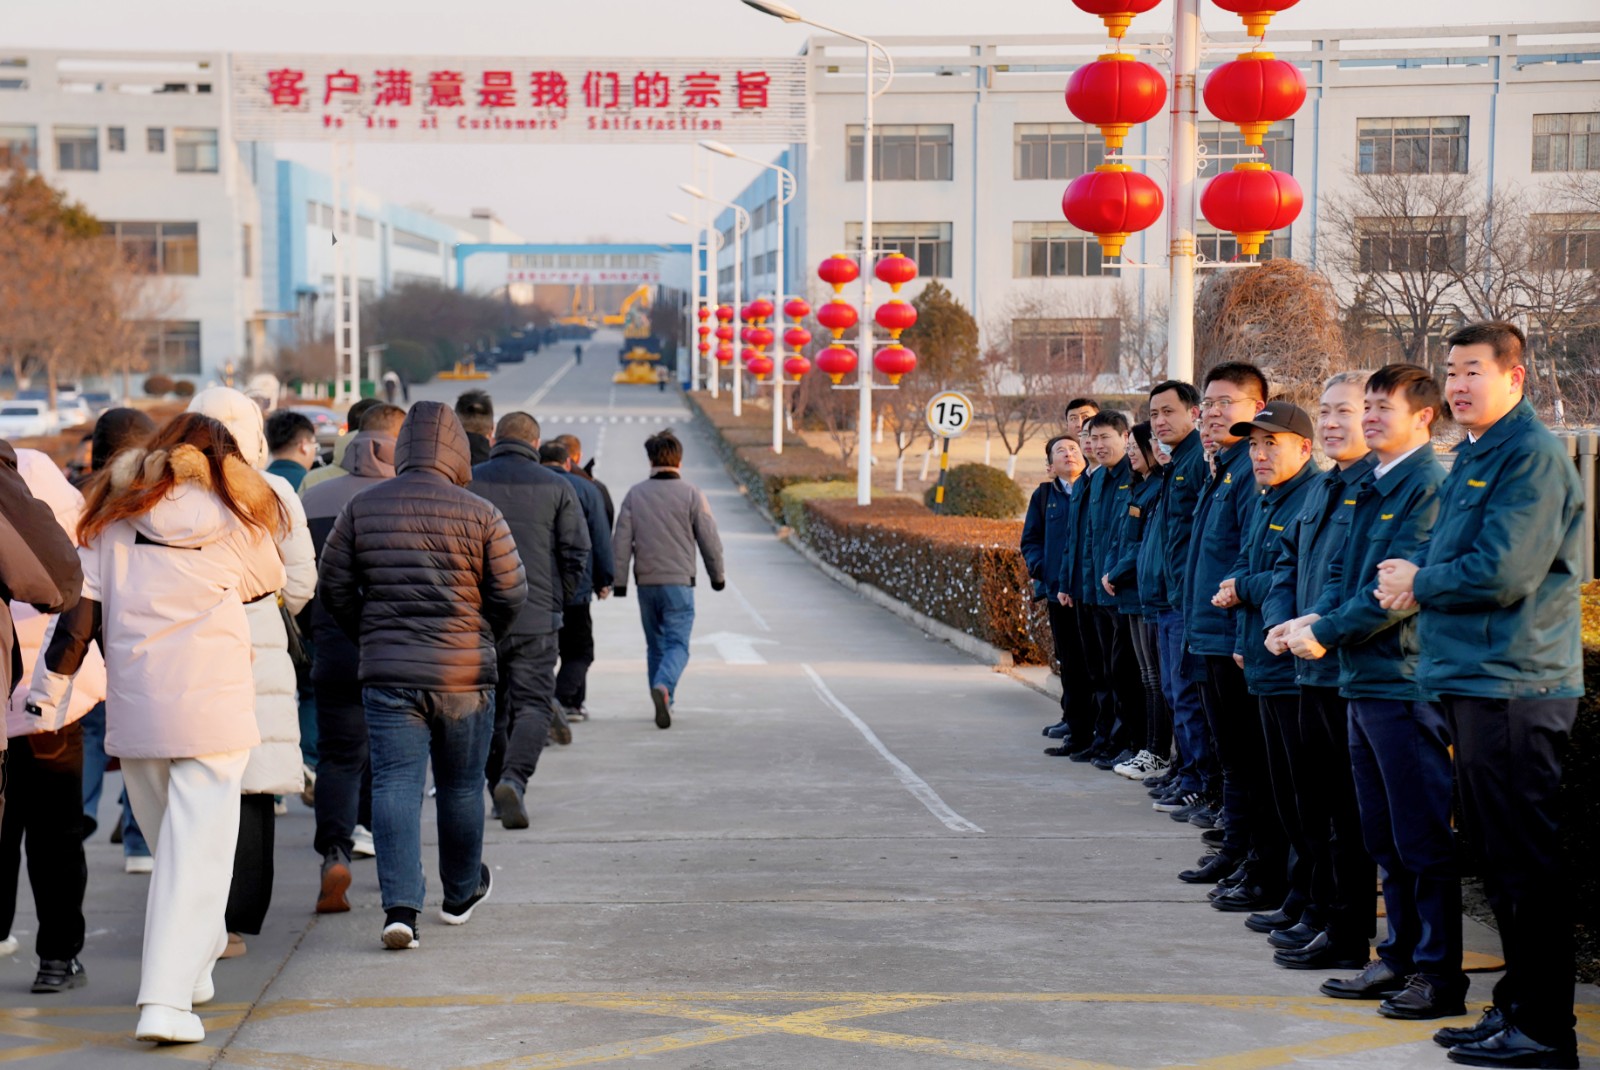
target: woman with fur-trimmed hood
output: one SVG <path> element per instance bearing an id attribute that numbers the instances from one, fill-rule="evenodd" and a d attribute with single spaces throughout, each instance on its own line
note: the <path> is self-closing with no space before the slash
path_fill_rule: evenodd
<path id="1" fill-rule="evenodd" d="M 91 639 L 98 639 L 107 670 L 107 752 L 120 758 L 130 802 L 154 852 L 155 864 L 146 910 L 137 1039 L 193 1043 L 204 1038 L 204 1026 L 191 1007 L 213 998 L 212 967 L 227 944 L 224 919 L 239 821 L 238 795 L 252 748 L 258 743 L 248 604 L 274 595 L 286 581 L 275 539 L 288 528 L 286 514 L 271 486 L 243 460 L 228 429 L 211 418 L 186 413 L 174 419 L 145 449 L 126 450 L 90 482 L 78 531 L 85 586 L 79 606 L 61 616 L 29 689 L 29 713 L 53 720 Z"/>

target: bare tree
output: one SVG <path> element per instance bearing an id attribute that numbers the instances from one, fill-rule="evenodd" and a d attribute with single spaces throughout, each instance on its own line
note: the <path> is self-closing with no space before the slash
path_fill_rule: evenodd
<path id="1" fill-rule="evenodd" d="M 1273 259 L 1251 267 L 1212 271 L 1196 298 L 1196 373 L 1227 360 L 1246 359 L 1260 366 L 1275 384 L 1274 390 L 1303 405 L 1315 398 L 1327 376 L 1348 366 L 1348 357 L 1340 324 L 1338 304 L 1332 283 L 1317 270 L 1295 260 Z"/>
<path id="2" fill-rule="evenodd" d="M 1111 310 L 1121 325 L 1117 372 L 1120 387 L 1127 393 L 1140 393 L 1156 383 L 1167 378 L 1168 349 L 1167 296 L 1164 287 L 1159 293 L 1147 294 L 1142 306 L 1133 282 L 1124 282 L 1115 292 L 1111 301 Z"/>

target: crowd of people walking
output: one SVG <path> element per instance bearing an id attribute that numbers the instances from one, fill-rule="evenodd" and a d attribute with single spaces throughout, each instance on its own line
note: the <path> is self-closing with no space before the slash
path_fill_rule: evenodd
<path id="1" fill-rule="evenodd" d="M 725 586 L 720 541 L 704 494 L 681 478 L 682 444 L 668 431 L 646 442 L 651 474 L 616 506 L 571 434 L 545 441 L 533 415 L 512 411 L 494 422 L 492 398 L 470 390 L 456 404 L 358 401 L 326 467 L 310 420 L 290 410 L 270 413 L 240 391 L 212 386 L 163 427 L 131 408 L 101 415 L 74 485 L 46 455 L 0 443 L 1 668 L 11 697 L 0 786 L 0 955 L 19 950 L 11 928 L 23 854 L 38 914 L 36 994 L 85 986 L 85 840 L 96 831 L 104 771 L 120 767 L 126 806 L 114 829 L 130 873 L 150 873 L 135 1036 L 163 1044 L 201 1041 L 206 1028 L 193 1009 L 213 998 L 216 961 L 242 954 L 272 907 L 276 818 L 296 794 L 314 807 L 321 869 L 315 911 L 348 912 L 353 859 L 375 856 L 384 916 L 380 942 L 393 950 L 419 947 L 425 898 L 420 810 L 430 773 L 438 818 L 441 922 L 461 926 L 492 891 L 491 868 L 482 860 L 486 810 L 508 830 L 530 827 L 529 783 L 547 744 L 572 742 L 571 724 L 588 719 L 586 677 L 595 657 L 591 602 L 625 594 L 633 574 L 649 656 L 648 711 L 666 729 L 689 650 L 698 551 L 714 590 Z"/>
<path id="2" fill-rule="evenodd" d="M 1143 423 L 1082 397 L 1066 405 L 1064 431 L 1045 446 L 1049 476 L 1030 501 L 1021 545 L 1039 598 L 1046 600 L 1064 692 L 1046 753 L 1144 783 L 1155 812 L 1197 829 L 1204 853 L 1175 879 L 1204 888 L 1211 909 L 1240 914 L 1280 967 L 1327 973 L 1322 995 L 1371 1002 L 1385 1018 L 1428 1021 L 1466 1013 L 1461 877 L 1453 805 L 1499 930 L 1507 968 L 1477 1024 L 1437 1030 L 1451 1062 L 1472 1066 L 1576 1067 L 1572 883 L 1563 857 L 1558 792 L 1564 751 L 1583 691 L 1579 608 L 1584 500 L 1574 464 L 1526 399 L 1525 339 L 1513 324 L 1480 322 L 1451 334 L 1443 384 L 1412 363 L 1335 375 L 1324 386 L 1316 416 L 1273 393 L 1261 369 L 1237 360 L 1210 367 L 1199 385 L 1168 380 L 1150 389 Z M 1440 424 L 1452 418 L 1462 433 L 1447 473 L 1432 445 Z M 1387 923 L 1374 951 L 1378 876 Z"/>

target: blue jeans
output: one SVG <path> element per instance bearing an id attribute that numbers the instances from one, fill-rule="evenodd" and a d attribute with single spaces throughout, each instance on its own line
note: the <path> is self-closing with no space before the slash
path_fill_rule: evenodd
<path id="1" fill-rule="evenodd" d="M 689 659 L 689 643 L 695 612 L 693 587 L 678 585 L 652 585 L 637 587 L 641 618 L 647 644 L 647 668 L 650 686 L 666 686 L 670 697 L 675 695 L 676 687 Z"/>
<path id="2" fill-rule="evenodd" d="M 1158 613 L 1159 657 L 1162 689 L 1173 716 L 1173 728 L 1178 756 L 1174 773 L 1184 791 L 1220 795 L 1220 778 L 1197 683 L 1185 677 L 1184 622 L 1182 611 L 1168 609 Z"/>
<path id="3" fill-rule="evenodd" d="M 362 691 L 371 750 L 373 830 L 384 910 L 402 908 L 421 911 L 426 887 L 421 860 L 421 809 L 430 757 L 435 781 L 440 871 L 444 902 L 460 903 L 475 894 L 479 883 L 484 821 L 485 766 L 494 726 L 494 690 L 456 693 L 366 686 Z"/>

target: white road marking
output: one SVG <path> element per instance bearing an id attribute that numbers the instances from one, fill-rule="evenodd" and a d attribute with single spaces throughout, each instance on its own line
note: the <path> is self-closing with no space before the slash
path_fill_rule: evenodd
<path id="1" fill-rule="evenodd" d="M 903 786 L 951 831 L 981 833 L 985 831 L 957 813 L 912 769 L 885 746 L 868 725 L 834 695 L 820 676 L 809 664 L 802 663 L 801 667 L 811 679 L 818 695 L 857 729 L 867 741 L 890 765 Z"/>
<path id="2" fill-rule="evenodd" d="M 755 648 L 755 644 L 770 645 L 777 645 L 774 640 L 761 639 L 737 633 L 719 632 L 707 636 L 694 638 L 691 644 L 708 644 L 715 647 L 718 655 L 729 665 L 764 665 L 768 662 Z"/>
<path id="3" fill-rule="evenodd" d="M 561 379 L 576 366 L 578 360 L 574 357 L 570 359 L 555 372 L 551 376 L 540 388 L 525 401 L 521 407 L 522 411 L 531 412 L 537 407 Z"/>
<path id="4" fill-rule="evenodd" d="M 762 631 L 771 632 L 772 628 L 764 618 L 753 606 L 748 600 L 738 585 L 729 581 L 728 586 L 741 606 L 750 616 Z"/>

